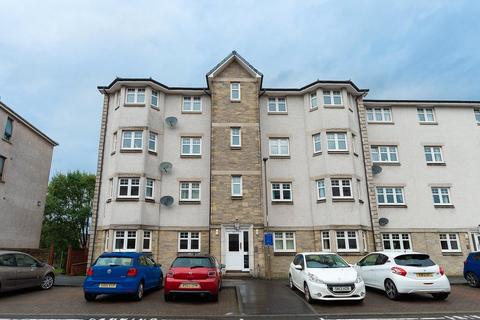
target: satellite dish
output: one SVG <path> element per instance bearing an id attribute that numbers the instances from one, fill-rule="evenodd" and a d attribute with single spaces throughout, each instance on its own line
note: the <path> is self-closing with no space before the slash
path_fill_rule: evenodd
<path id="1" fill-rule="evenodd" d="M 379 220 L 379 224 L 380 226 L 384 226 L 388 224 L 389 222 L 390 221 L 386 218 L 380 218 Z"/>
<path id="2" fill-rule="evenodd" d="M 167 117 L 165 120 L 165 122 L 171 127 L 169 128 L 174 128 L 178 121 L 179 120 L 175 117 Z"/>
<path id="3" fill-rule="evenodd" d="M 172 164 L 169 162 L 162 162 L 159 167 L 159 168 L 162 173 L 166 173 L 170 172 L 172 168 Z"/>
<path id="4" fill-rule="evenodd" d="M 377 165 L 373 165 L 372 168 L 372 172 L 375 176 L 376 175 L 382 172 L 382 167 L 381 167 Z"/>
<path id="5" fill-rule="evenodd" d="M 166 206 L 170 206 L 172 205 L 174 201 L 173 197 L 169 196 L 163 196 L 162 198 L 161 196 L 160 203 Z"/>

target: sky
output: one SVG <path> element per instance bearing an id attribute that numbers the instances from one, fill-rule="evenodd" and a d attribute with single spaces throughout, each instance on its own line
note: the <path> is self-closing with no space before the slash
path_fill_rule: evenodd
<path id="1" fill-rule="evenodd" d="M 236 50 L 264 75 L 264 87 L 299 87 L 318 79 L 329 80 L 353 80 L 359 87 L 370 89 L 369 99 L 453 99 L 480 100 L 480 1 L 443 0 L 315 1 L 254 1 L 205 1 L 201 0 L 179 1 L 105 1 L 56 1 L 0 0 L 0 99 L 42 131 L 59 143 L 54 152 L 51 174 L 78 170 L 95 173 L 102 102 L 102 96 L 95 87 L 108 84 L 116 77 L 151 77 L 169 86 L 205 86 L 205 74 L 231 51 Z"/>

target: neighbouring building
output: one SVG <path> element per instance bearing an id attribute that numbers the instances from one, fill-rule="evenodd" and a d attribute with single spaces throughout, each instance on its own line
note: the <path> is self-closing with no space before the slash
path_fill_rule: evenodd
<path id="1" fill-rule="evenodd" d="M 40 238 L 53 150 L 58 144 L 32 125 L 6 105 L 0 101 L 0 222 L 0 248 L 19 249 L 38 249 Z"/>
<path id="2" fill-rule="evenodd" d="M 351 262 L 374 250 L 411 250 L 427 252 L 451 274 L 460 274 L 465 256 L 472 250 L 480 250 L 480 213 L 475 199 L 480 178 L 480 101 L 437 101 L 365 100 L 368 90 L 359 88 L 351 81 L 316 81 L 300 88 L 264 88 L 263 75 L 237 53 L 233 52 L 206 74 L 207 87 L 170 87 L 151 79 L 116 78 L 110 85 L 98 87 L 104 98 L 94 208 L 90 261 L 105 251 L 150 251 L 163 265 L 168 265 L 181 252 L 210 252 L 225 264 L 227 271 L 244 272 L 257 276 L 285 277 L 292 256 L 301 251 L 336 251 Z M 263 241 L 265 232 L 273 233 L 273 248 L 266 250 Z"/>

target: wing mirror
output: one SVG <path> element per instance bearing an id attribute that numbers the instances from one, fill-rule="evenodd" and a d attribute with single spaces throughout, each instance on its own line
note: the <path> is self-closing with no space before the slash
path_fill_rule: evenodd
<path id="1" fill-rule="evenodd" d="M 294 265 L 294 268 L 297 270 L 303 270 L 303 267 L 300 265 Z"/>
<path id="2" fill-rule="evenodd" d="M 220 269 L 225 269 L 226 267 L 226 265 L 224 264 L 220 264 Z"/>

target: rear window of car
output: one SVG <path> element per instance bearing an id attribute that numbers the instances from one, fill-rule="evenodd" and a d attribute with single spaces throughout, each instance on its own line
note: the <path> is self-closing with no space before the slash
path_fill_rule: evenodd
<path id="1" fill-rule="evenodd" d="M 307 267 L 310 268 L 345 268 L 350 266 L 342 259 L 342 258 L 337 255 L 333 254 L 330 254 L 326 255 L 305 255 Z"/>
<path id="2" fill-rule="evenodd" d="M 435 264 L 429 257 L 428 255 L 420 254 L 408 254 L 406 255 L 402 255 L 398 256 L 394 259 L 396 263 L 397 264 L 403 266 L 423 267 L 434 266 Z"/>
<path id="3" fill-rule="evenodd" d="M 213 268 L 214 266 L 210 258 L 206 257 L 178 257 L 180 258 L 176 258 L 172 265 L 172 267 L 200 267 Z"/>
<path id="4" fill-rule="evenodd" d="M 133 259 L 129 257 L 99 257 L 96 262 L 94 266 L 111 266 L 115 265 L 122 266 L 131 266 L 133 263 Z"/>

